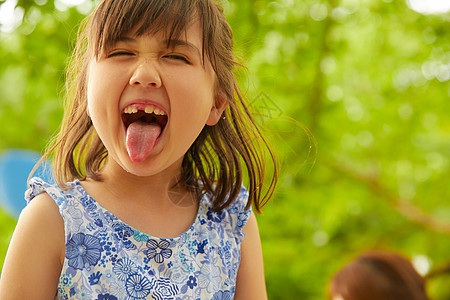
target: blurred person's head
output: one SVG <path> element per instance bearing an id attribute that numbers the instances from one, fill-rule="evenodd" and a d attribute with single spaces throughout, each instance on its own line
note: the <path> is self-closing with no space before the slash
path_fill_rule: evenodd
<path id="1" fill-rule="evenodd" d="M 356 259 L 345 266 L 332 277 L 329 287 L 329 295 L 331 300 L 428 300 L 425 289 L 425 280 L 415 269 L 409 260 L 398 254 L 390 252 L 375 251 L 371 251 L 360 255 Z"/>

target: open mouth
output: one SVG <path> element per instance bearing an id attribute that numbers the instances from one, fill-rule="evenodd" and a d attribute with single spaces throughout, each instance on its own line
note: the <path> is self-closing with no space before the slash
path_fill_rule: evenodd
<path id="1" fill-rule="evenodd" d="M 138 122 L 138 121 L 142 123 L 158 125 L 161 127 L 161 132 L 163 131 L 167 123 L 168 119 L 166 113 L 159 109 L 152 106 L 139 107 L 136 105 L 132 105 L 125 108 L 122 114 L 122 120 L 124 125 L 127 130 L 131 123 Z"/>
<path id="2" fill-rule="evenodd" d="M 151 105 L 141 105 L 136 104 L 126 107 L 122 113 L 122 119 L 126 132 L 126 145 L 129 156 L 133 162 L 141 162 L 145 161 L 152 151 L 152 150 L 157 143 L 167 124 L 168 120 L 167 114 L 163 111 Z"/>

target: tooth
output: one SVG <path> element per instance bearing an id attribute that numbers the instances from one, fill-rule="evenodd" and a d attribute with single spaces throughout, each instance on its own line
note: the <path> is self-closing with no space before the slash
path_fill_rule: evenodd
<path id="1" fill-rule="evenodd" d="M 138 109 L 137 108 L 133 106 L 132 109 L 132 113 L 137 113 L 138 111 Z"/>
<path id="2" fill-rule="evenodd" d="M 154 113 L 154 114 L 159 115 L 165 115 L 165 112 L 157 108 L 155 108 Z"/>
<path id="3" fill-rule="evenodd" d="M 155 111 L 153 107 L 151 106 L 146 106 L 145 109 L 145 113 L 148 113 L 149 114 L 154 112 Z"/>
<path id="4" fill-rule="evenodd" d="M 124 111 L 124 113 L 129 114 L 131 114 L 131 107 L 126 107 Z"/>

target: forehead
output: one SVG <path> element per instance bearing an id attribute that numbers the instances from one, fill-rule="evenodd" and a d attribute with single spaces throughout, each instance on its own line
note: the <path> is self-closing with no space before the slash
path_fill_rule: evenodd
<path id="1" fill-rule="evenodd" d="M 141 37 L 144 38 L 152 38 L 156 37 L 161 43 L 165 43 L 167 47 L 184 46 L 191 46 L 202 47 L 203 38 L 203 34 L 200 22 L 198 21 L 194 21 L 189 24 L 181 31 L 179 35 L 175 36 L 170 36 L 166 30 L 161 30 L 157 32 L 150 30 L 141 34 L 139 33 L 137 29 L 123 35 L 118 41 L 129 41 L 133 42 L 135 38 Z"/>
<path id="2" fill-rule="evenodd" d="M 167 41 L 181 39 L 185 39 L 189 36 L 203 38 L 202 26 L 200 26 L 201 20 L 198 8 L 194 5 L 194 1 L 185 0 L 181 1 L 126 1 L 127 5 L 122 1 L 117 1 L 109 0 L 101 3 L 92 16 L 89 37 L 89 42 L 95 53 L 117 42 L 124 36 L 140 36 L 148 34 L 162 34 Z"/>

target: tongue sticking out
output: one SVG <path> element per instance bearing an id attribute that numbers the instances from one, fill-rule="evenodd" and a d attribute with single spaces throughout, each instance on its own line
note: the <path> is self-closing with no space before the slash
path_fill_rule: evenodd
<path id="1" fill-rule="evenodd" d="M 157 139 L 161 132 L 161 126 L 157 123 L 146 123 L 141 121 L 137 121 L 130 124 L 127 129 L 126 136 L 126 143 L 127 149 L 129 156 L 133 162 L 141 162 L 145 160 L 148 156 L 153 148 Z"/>

